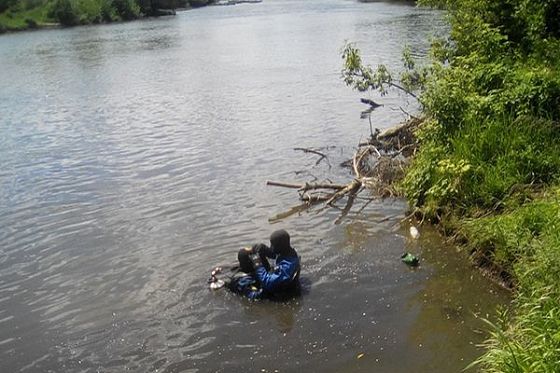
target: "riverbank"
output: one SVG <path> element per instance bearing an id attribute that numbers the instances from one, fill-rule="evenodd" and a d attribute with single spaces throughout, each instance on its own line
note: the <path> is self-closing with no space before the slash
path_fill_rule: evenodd
<path id="1" fill-rule="evenodd" d="M 75 2 L 68 0 L 28 0 L 24 1 L 12 0 L 1 0 L 0 5 L 0 33 L 71 26 L 126 21 L 147 17 L 175 15 L 175 9 L 185 10 L 212 5 L 234 5 L 242 3 L 258 3 L 263 0 L 160 0 L 156 1 L 138 0 L 87 0 Z"/>
<path id="2" fill-rule="evenodd" d="M 557 226 L 560 215 L 560 130 L 560 31 L 557 20 L 560 15 L 560 0 L 539 4 L 522 1 L 500 1 L 476 0 L 461 2 L 426 0 L 420 4 L 448 8 L 452 38 L 433 42 L 431 64 L 417 68 L 409 50 L 405 50 L 403 61 L 406 69 L 396 85 L 384 65 L 375 70 L 363 64 L 358 50 L 350 44 L 344 50 L 344 81 L 359 91 L 375 90 L 385 92 L 387 88 L 397 88 L 418 98 L 423 108 L 424 123 L 415 131 L 421 147 L 399 185 L 416 215 L 439 226 L 444 233 L 462 242 L 475 262 L 493 274 L 516 294 L 513 316 L 501 315 L 499 326 L 491 324 L 492 332 L 487 351 L 476 363 L 488 372 L 554 372 L 560 364 L 560 292 L 557 287 L 560 277 L 560 232 Z M 411 92 L 420 89 L 419 97 Z"/>
<path id="3" fill-rule="evenodd" d="M 131 20 L 147 16 L 159 15 L 159 9 L 152 8 L 151 4 L 140 0 L 107 1 L 101 0 L 72 1 L 68 0 L 49 0 L 27 1 L 5 0 L 0 8 L 0 33 L 21 31 L 35 29 L 53 28 L 60 27 L 115 22 Z"/>
<path id="4" fill-rule="evenodd" d="M 440 225 L 445 232 L 463 241 L 477 263 L 490 268 L 516 290 L 515 311 L 513 315 L 503 315 L 501 325 L 492 325 L 493 333 L 487 343 L 488 351 L 478 362 L 488 372 L 555 372 L 560 362 L 560 292 L 557 285 L 560 280 L 560 232 L 557 227 L 560 214 L 560 78 L 560 29 L 557 24 L 560 1 L 541 3 L 521 1 L 473 1 L 455 3 L 449 12 L 452 28 L 451 41 L 437 44 L 433 50 L 435 61 L 428 71 L 421 100 L 427 120 L 418 134 L 422 144 L 403 182 L 403 190 L 410 203 L 424 218 Z M 446 5 L 446 1 L 423 1 L 427 5 Z"/>

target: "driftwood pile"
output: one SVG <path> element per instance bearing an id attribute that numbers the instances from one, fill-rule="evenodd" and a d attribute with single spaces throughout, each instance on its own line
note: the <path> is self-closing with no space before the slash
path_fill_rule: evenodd
<path id="1" fill-rule="evenodd" d="M 357 195 L 363 190 L 370 190 L 372 195 L 369 199 L 395 196 L 394 183 L 404 175 L 404 168 L 407 164 L 410 157 L 415 154 L 418 144 L 413 132 L 421 123 L 421 119 L 413 118 L 406 122 L 382 132 L 377 130 L 368 141 L 359 145 L 351 160 L 344 162 L 341 166 L 351 167 L 354 175 L 353 180 L 346 184 L 335 184 L 328 182 L 307 182 L 303 184 L 297 184 L 274 181 L 267 181 L 267 185 L 288 188 L 297 189 L 303 205 L 297 206 L 273 219 L 274 220 L 285 217 L 318 203 L 323 203 L 327 206 L 336 207 L 336 202 L 347 196 L 346 206 L 342 210 L 344 216 L 350 210 Z M 295 149 L 320 155 L 316 165 L 324 159 L 328 162 L 327 156 L 319 151 L 302 148 Z"/>

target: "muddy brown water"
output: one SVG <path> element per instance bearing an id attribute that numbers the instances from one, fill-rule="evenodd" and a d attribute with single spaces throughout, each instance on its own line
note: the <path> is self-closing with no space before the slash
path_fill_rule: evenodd
<path id="1" fill-rule="evenodd" d="M 407 207 L 403 200 L 376 201 L 359 211 L 366 201 L 358 200 L 353 212 L 338 222 L 339 210 L 318 208 L 271 223 L 268 219 L 297 203 L 295 191 L 264 186 L 267 179 L 299 183 L 316 177 L 344 183 L 352 176 L 338 164 L 352 156 L 353 146 L 368 135 L 368 123 L 360 118 L 362 96 L 345 87 L 340 78 L 340 50 L 346 39 L 357 42 L 368 61 L 399 67 L 402 44 L 409 44 L 418 58 L 425 55 L 430 36 L 447 32 L 441 14 L 399 2 L 364 3 L 346 0 L 266 1 L 258 4 L 196 9 L 173 17 L 118 24 L 12 34 L 0 36 L 0 372 L 212 372 L 251 371 L 276 372 L 457 372 L 481 352 L 476 346 L 484 337 L 479 317 L 493 314 L 496 305 L 507 303 L 507 296 L 484 278 L 436 234 L 423 227 L 419 241 L 408 237 L 409 222 L 400 223 Z M 303 260 L 303 296 L 284 303 L 252 302 L 208 289 L 206 280 L 213 265 L 231 261 L 241 246 L 265 240 L 276 228 L 287 228 Z M 372 97 L 385 105 L 374 113 L 374 125 L 383 128 L 401 121 L 400 106 L 414 110 L 405 96 Z M 398 260 L 404 250 L 421 255 L 421 266 L 413 271 Z M 295 146 L 320 148 L 330 159 L 316 165 L 316 156 L 292 150 Z"/>

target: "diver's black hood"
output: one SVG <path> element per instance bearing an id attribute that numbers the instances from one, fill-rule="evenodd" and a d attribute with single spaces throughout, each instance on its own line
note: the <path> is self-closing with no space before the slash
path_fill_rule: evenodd
<path id="1" fill-rule="evenodd" d="M 274 254 L 281 256 L 293 256 L 297 255 L 295 251 L 290 244 L 290 237 L 287 231 L 283 230 L 277 230 L 272 233 L 270 237 L 271 248 Z"/>

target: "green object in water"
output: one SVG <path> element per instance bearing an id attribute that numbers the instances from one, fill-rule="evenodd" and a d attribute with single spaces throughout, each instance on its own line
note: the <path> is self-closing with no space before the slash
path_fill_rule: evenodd
<path id="1" fill-rule="evenodd" d="M 414 267 L 418 266 L 419 262 L 419 258 L 416 256 L 408 252 L 405 252 L 401 257 L 402 262 L 403 262 L 408 265 Z"/>

